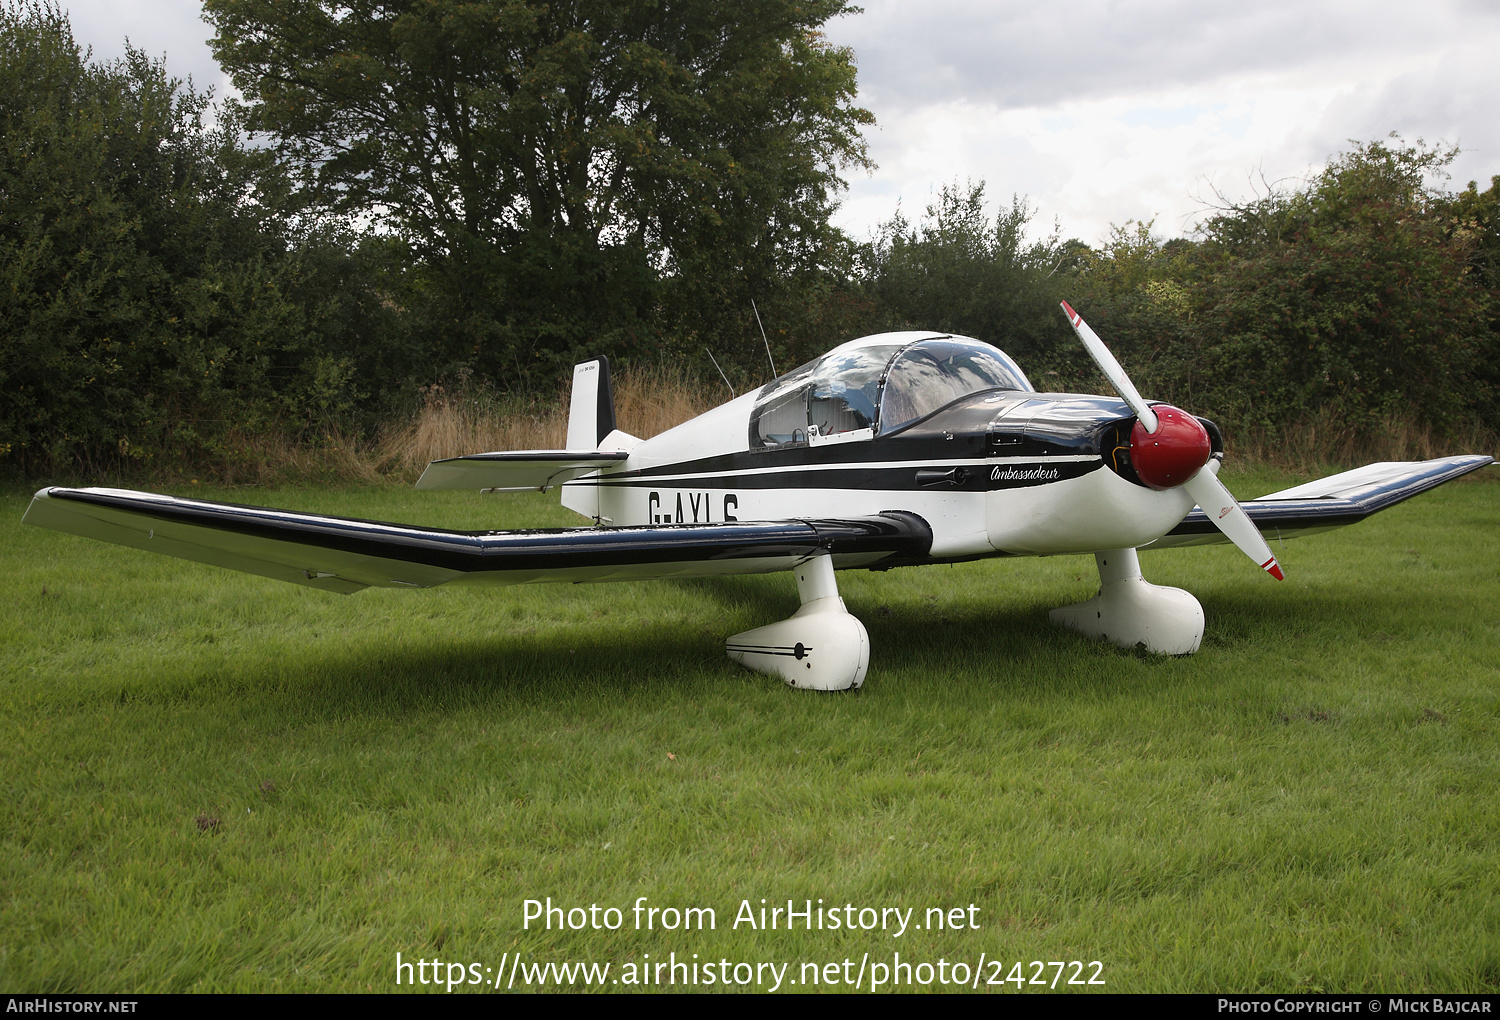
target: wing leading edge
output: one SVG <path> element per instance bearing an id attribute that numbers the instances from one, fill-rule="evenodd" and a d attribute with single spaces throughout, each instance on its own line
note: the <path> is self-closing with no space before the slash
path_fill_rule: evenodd
<path id="1" fill-rule="evenodd" d="M 917 515 L 896 511 L 864 518 L 507 531 L 453 531 L 188 499 L 127 490 L 47 488 L 37 492 L 23 520 L 42 527 L 332 591 L 350 593 L 369 586 L 425 588 L 443 584 L 513 584 L 546 581 L 595 581 L 768 572 L 791 569 L 817 552 L 831 551 L 840 567 L 909 562 L 924 558 L 932 542 L 932 530 Z"/>
<path id="2" fill-rule="evenodd" d="M 1491 456 L 1469 455 L 1414 462 L 1380 462 L 1240 503 L 1250 519 L 1267 538 L 1288 538 L 1317 533 L 1357 523 L 1370 515 L 1491 463 Z M 1228 541 L 1201 508 L 1195 508 L 1170 533 L 1145 548 L 1153 549 L 1224 543 Z"/>

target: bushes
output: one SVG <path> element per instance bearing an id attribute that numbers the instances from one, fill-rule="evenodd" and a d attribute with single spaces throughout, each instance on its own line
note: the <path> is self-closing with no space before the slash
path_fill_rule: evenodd
<path id="1" fill-rule="evenodd" d="M 1115 351 L 1144 392 L 1202 413 L 1269 452 L 1298 430 L 1316 427 L 1352 457 L 1362 445 L 1387 443 L 1394 428 L 1416 449 L 1446 439 L 1471 443 L 1500 431 L 1497 397 L 1496 268 L 1500 242 L 1497 190 L 1450 193 L 1439 185 L 1455 152 L 1396 142 L 1358 145 L 1300 188 L 1274 192 L 1246 205 L 1224 207 L 1200 225 L 1195 238 L 1161 239 L 1148 223 L 1128 222 L 1095 251 L 1051 238 L 1027 247 L 1014 240 L 1026 220 L 1025 205 L 1014 202 L 991 223 L 982 210 L 982 187 L 948 188 L 918 228 L 897 216 L 871 250 L 869 286 L 892 322 L 952 329 L 994 341 L 1014 354 L 1042 388 L 1101 386 L 1056 311 L 1059 297 L 1071 300 Z"/>
<path id="2" fill-rule="evenodd" d="M 208 123 L 209 100 L 136 50 L 112 64 L 89 63 L 73 41 L 67 19 L 54 8 L 34 3 L 0 13 L 0 348 L 0 447 L 29 474 L 80 466 L 96 471 L 113 459 L 156 462 L 211 450 L 230 431 L 347 413 L 366 393 L 361 365 L 380 361 L 367 333 L 351 335 L 379 303 L 340 282 L 354 260 L 342 239 L 311 230 L 300 233 L 269 155 L 246 146 L 233 120 Z"/>
<path id="3" fill-rule="evenodd" d="M 1034 211 L 1017 197 L 991 221 L 985 211 L 984 185 L 946 186 L 921 223 L 913 224 L 898 211 L 865 252 L 867 287 L 884 313 L 884 328 L 926 328 L 950 330 L 993 342 L 1018 359 L 1039 387 L 1052 388 L 1087 375 L 1083 367 L 1087 362 L 1058 309 L 1058 302 L 1072 293 L 1055 271 L 1077 251 L 1078 242 L 1061 242 L 1057 234 L 1029 243 L 1024 234 Z"/>
<path id="4" fill-rule="evenodd" d="M 1016 198 L 991 219 L 981 185 L 949 186 L 916 224 L 897 212 L 872 243 L 858 246 L 829 226 L 831 155 L 807 169 L 797 214 L 768 222 L 754 202 L 699 225 L 669 258 L 623 240 L 573 249 L 566 232 L 522 231 L 508 244 L 436 249 L 404 234 L 358 231 L 312 206 L 271 151 L 248 145 L 233 110 L 221 110 L 136 50 L 112 64 L 90 63 L 58 9 L 36 1 L 0 10 L 0 459 L 23 473 L 187 470 L 264 476 L 277 449 L 370 449 L 418 406 L 423 387 L 471 379 L 470 388 L 521 403 L 552 400 L 575 354 L 609 354 L 626 371 L 670 364 L 688 389 L 720 393 L 708 348 L 740 389 L 766 379 L 765 352 L 749 301 L 757 299 L 777 363 L 784 370 L 854 336 L 894 328 L 943 328 L 994 341 L 1016 357 L 1041 389 L 1100 391 L 1105 385 L 1066 326 L 1057 301 L 1069 298 L 1113 347 L 1145 392 L 1214 417 L 1230 432 L 1276 450 L 1288 433 L 1311 423 L 1351 451 L 1396 423 L 1423 442 L 1500 432 L 1500 181 L 1454 194 L 1440 186 L 1452 152 L 1393 141 L 1357 146 L 1304 185 L 1216 211 L 1190 239 L 1162 240 L 1147 224 L 1128 222 L 1096 249 L 1051 235 L 1028 241 L 1031 208 Z M 812 55 L 844 73 L 850 55 L 832 50 Z M 854 135 L 839 135 L 846 156 L 863 153 Z M 828 86 L 847 100 L 852 77 Z M 841 108 L 850 131 L 864 111 Z"/>
<path id="5" fill-rule="evenodd" d="M 1197 285 L 1207 367 L 1217 377 L 1213 397 L 1231 419 L 1272 427 L 1318 412 L 1333 412 L 1360 431 L 1374 433 L 1385 421 L 1402 418 L 1448 433 L 1486 409 L 1474 384 L 1481 359 L 1495 347 L 1486 312 L 1492 298 L 1470 272 L 1477 239 L 1472 231 L 1455 230 L 1454 198 L 1430 184 L 1454 153 L 1373 143 L 1340 156 L 1304 191 L 1270 197 L 1252 207 L 1228 211 L 1206 222 Z"/>
<path id="6" fill-rule="evenodd" d="M 255 364 L 234 357 L 239 349 L 287 331 L 286 310 L 255 300 L 272 287 L 259 258 L 257 231 L 236 231 L 233 216 L 223 223 L 223 193 L 241 183 L 217 164 L 233 140 L 200 124 L 205 99 L 171 81 L 137 50 L 113 65 L 87 65 L 73 42 L 66 21 L 53 9 L 33 5 L 4 15 L 0 72 L 0 183 L 6 200 L 0 208 L 0 322 L 0 385 L 7 393 L 0 434 L 34 468 L 81 451 L 114 447 L 127 456 L 147 456 L 167 440 L 179 441 L 218 392 L 248 383 Z"/>

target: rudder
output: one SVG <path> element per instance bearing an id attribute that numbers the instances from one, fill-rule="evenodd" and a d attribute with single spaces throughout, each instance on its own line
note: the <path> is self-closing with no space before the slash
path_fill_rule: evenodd
<path id="1" fill-rule="evenodd" d="M 575 365 L 566 446 L 568 450 L 591 451 L 599 449 L 604 439 L 617 429 L 608 357 L 600 357 Z"/>

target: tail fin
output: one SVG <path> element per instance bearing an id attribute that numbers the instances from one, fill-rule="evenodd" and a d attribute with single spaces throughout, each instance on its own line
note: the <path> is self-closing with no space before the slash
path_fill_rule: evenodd
<path id="1" fill-rule="evenodd" d="M 576 365 L 574 370 L 566 446 L 568 450 L 591 451 L 599 449 L 604 439 L 617 428 L 608 357 L 601 356 L 592 360 Z"/>

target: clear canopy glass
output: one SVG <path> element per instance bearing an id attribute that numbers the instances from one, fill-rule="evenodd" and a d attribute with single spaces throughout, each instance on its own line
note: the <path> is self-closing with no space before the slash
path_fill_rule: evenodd
<path id="1" fill-rule="evenodd" d="M 889 433 L 913 423 L 967 395 L 994 389 L 1034 391 L 1023 372 L 1007 355 L 991 345 L 964 338 L 942 337 L 907 343 L 875 343 L 836 350 L 785 375 L 764 388 L 750 418 L 750 448 L 762 449 L 841 435 L 854 440 L 858 431 Z"/>
<path id="2" fill-rule="evenodd" d="M 883 388 L 880 411 L 880 430 L 882 434 L 891 432 L 920 419 L 969 394 L 994 389 L 1010 389 L 1031 392 L 1033 388 L 1017 365 L 996 347 L 974 341 L 942 338 L 917 342 L 902 349 L 889 368 Z"/>
<path id="3" fill-rule="evenodd" d="M 832 353 L 822 360 L 814 373 L 809 402 L 809 421 L 820 437 L 875 428 L 881 381 L 892 356 L 901 346 L 892 344 L 867 347 Z"/>

